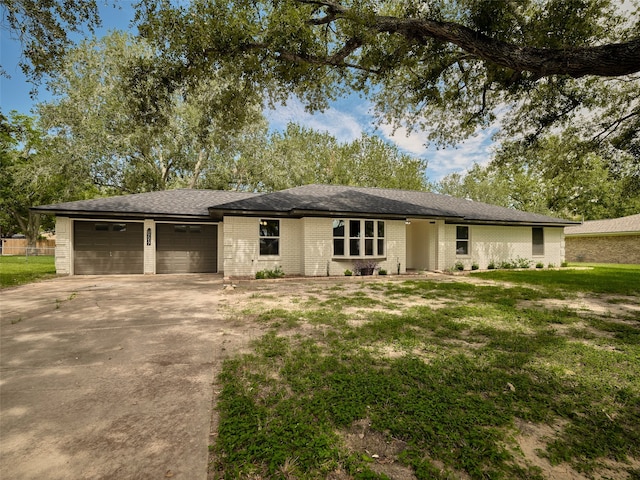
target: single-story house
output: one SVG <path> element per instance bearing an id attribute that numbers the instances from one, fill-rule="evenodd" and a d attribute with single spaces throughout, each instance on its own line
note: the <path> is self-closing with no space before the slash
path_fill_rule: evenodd
<path id="1" fill-rule="evenodd" d="M 565 230 L 566 242 L 566 253 L 567 261 L 576 262 L 607 263 L 640 264 L 640 213 L 629 216 L 613 219 L 586 221 L 579 225 L 568 226 Z"/>
<path id="2" fill-rule="evenodd" d="M 526 258 L 538 263 L 559 265 L 564 259 L 564 226 L 574 222 L 427 192 L 342 186 L 309 185 L 264 194 L 187 189 L 155 192 L 71 202 L 35 207 L 34 211 L 56 215 L 56 269 L 59 274 L 88 274 L 131 273 L 146 274 L 216 272 L 232 277 L 253 276 L 257 271 L 279 267 L 287 274 L 310 276 L 341 275 L 359 261 L 373 261 L 390 273 L 404 273 L 410 270 L 445 270 L 460 262 L 469 270 L 474 263 L 485 269 L 490 262 Z"/>

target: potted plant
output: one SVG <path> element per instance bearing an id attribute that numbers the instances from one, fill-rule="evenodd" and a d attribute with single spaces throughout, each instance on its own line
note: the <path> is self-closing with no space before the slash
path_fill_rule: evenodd
<path id="1" fill-rule="evenodd" d="M 359 260 L 354 263 L 354 267 L 353 269 L 355 274 L 363 276 L 368 275 L 372 275 L 378 268 L 378 262 L 371 260 Z"/>

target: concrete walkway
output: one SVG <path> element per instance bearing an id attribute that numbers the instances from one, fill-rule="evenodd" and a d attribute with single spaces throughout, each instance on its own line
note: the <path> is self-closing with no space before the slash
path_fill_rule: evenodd
<path id="1" fill-rule="evenodd" d="M 208 446 L 210 439 L 213 381 L 226 353 L 223 344 L 225 335 L 233 335 L 232 319 L 221 318 L 218 307 L 222 294 L 222 278 L 214 275 L 67 277 L 0 291 L 0 477 L 4 479 L 45 479 L 144 478 L 205 479 L 207 475 Z"/>

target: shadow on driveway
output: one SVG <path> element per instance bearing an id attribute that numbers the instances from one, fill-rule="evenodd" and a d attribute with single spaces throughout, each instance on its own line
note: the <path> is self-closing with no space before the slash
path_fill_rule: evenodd
<path id="1" fill-rule="evenodd" d="M 170 276 L 136 276 L 66 277 L 1 291 L 0 396 L 0 471 L 5 479 L 158 478 L 206 479 L 214 377 L 228 352 L 223 346 L 225 336 L 234 335 L 233 319 L 224 319 L 217 308 L 224 295 L 221 277 L 214 275 L 174 275 Z"/>

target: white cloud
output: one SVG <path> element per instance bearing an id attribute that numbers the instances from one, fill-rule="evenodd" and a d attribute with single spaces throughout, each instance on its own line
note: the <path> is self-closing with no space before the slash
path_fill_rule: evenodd
<path id="1" fill-rule="evenodd" d="M 286 106 L 281 105 L 273 109 L 266 110 L 265 114 L 272 128 L 276 130 L 282 130 L 286 128 L 287 124 L 293 122 L 312 129 L 323 132 L 327 132 L 340 141 L 345 142 L 350 142 L 360 137 L 365 128 L 364 122 L 359 121 L 357 117 L 336 108 L 332 107 L 323 112 L 317 112 L 312 114 L 304 110 L 304 107 L 298 99 L 293 98 L 288 101 Z"/>
<path id="2" fill-rule="evenodd" d="M 327 132 L 343 142 L 353 141 L 361 136 L 362 132 L 372 133 L 397 146 L 402 152 L 428 160 L 427 176 L 430 181 L 437 181 L 449 173 L 465 173 L 475 162 L 484 165 L 488 163 L 495 147 L 492 139 L 504 111 L 499 112 L 497 122 L 490 128 L 476 132 L 476 134 L 457 146 L 440 149 L 428 145 L 428 132 L 417 129 L 410 131 L 404 127 L 394 129 L 390 124 L 383 124 L 373 127 L 374 118 L 371 112 L 371 105 L 368 101 L 354 97 L 337 102 L 324 112 L 311 114 L 305 111 L 302 103 L 296 98 L 289 99 L 286 106 L 279 106 L 264 112 L 273 130 L 283 130 L 290 121 L 320 131 Z"/>
<path id="3" fill-rule="evenodd" d="M 462 173 L 466 171 L 475 163 L 484 165 L 488 163 L 492 154 L 494 147 L 492 136 L 495 132 L 495 128 L 481 130 L 471 137 L 457 146 L 439 149 L 433 146 L 428 146 L 427 132 L 418 130 L 409 131 L 405 127 L 398 128 L 394 131 L 392 125 L 384 124 L 378 128 L 384 138 L 393 143 L 402 151 L 412 155 L 428 159 L 428 172 L 429 180 L 436 181 L 450 173 Z"/>
<path id="4" fill-rule="evenodd" d="M 428 173 L 431 181 L 435 181 L 439 180 L 446 175 L 452 173 L 463 173 L 467 171 L 476 163 L 482 165 L 486 165 L 490 160 L 496 146 L 492 140 L 493 130 L 482 130 L 456 147 L 438 150 L 434 148 L 430 148 L 425 156 L 428 160 Z"/>

